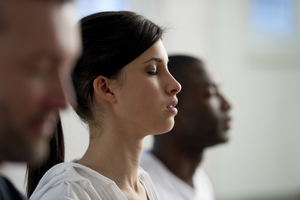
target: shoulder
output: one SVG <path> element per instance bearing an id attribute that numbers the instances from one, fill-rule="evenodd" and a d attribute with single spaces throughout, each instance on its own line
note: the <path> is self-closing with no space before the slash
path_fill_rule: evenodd
<path id="1" fill-rule="evenodd" d="M 95 198 L 93 194 L 92 195 L 88 192 L 93 188 L 82 187 L 81 183 L 71 182 L 64 182 L 66 183 L 61 183 L 53 187 L 49 188 L 48 189 L 47 191 L 43 192 L 38 191 L 31 196 L 29 200 L 50 200 L 54 199 L 59 200 L 79 200 L 83 199 L 87 200 L 96 199 L 102 199 L 100 198 Z"/>
<path id="2" fill-rule="evenodd" d="M 9 180 L 2 176 L 0 176 L 0 199 L 7 199 L 22 200 L 26 200 L 27 198 L 18 191 Z"/>
<path id="3" fill-rule="evenodd" d="M 72 162 L 70 163 L 62 163 L 55 166 L 50 169 L 43 177 L 40 181 L 37 187 L 32 195 L 30 199 L 32 200 L 39 199 L 43 200 L 52 199 L 101 199 L 92 196 L 98 196 L 90 181 L 85 177 L 80 174 L 79 171 L 85 171 L 88 173 L 92 170 L 84 166 Z"/>
<path id="4" fill-rule="evenodd" d="M 158 198 L 157 192 L 156 191 L 154 187 L 150 177 L 148 173 L 141 168 L 143 167 L 139 167 L 138 171 L 138 175 L 140 180 L 144 186 L 146 190 L 148 196 L 150 200 L 157 200 Z"/>
<path id="5" fill-rule="evenodd" d="M 149 151 L 143 151 L 141 156 L 140 165 L 142 167 L 147 171 L 152 168 L 155 168 L 155 165 L 159 164 L 158 163 L 158 161 L 156 157 Z"/>
<path id="6" fill-rule="evenodd" d="M 158 181 L 162 181 L 163 177 L 167 176 L 171 176 L 171 173 L 167 167 L 153 154 L 149 151 L 145 151 L 142 153 L 140 165 L 150 176 L 153 182 L 156 184 L 155 182 Z"/>
<path id="7" fill-rule="evenodd" d="M 209 176 L 205 170 L 203 168 L 199 167 L 196 171 L 194 175 L 194 178 L 199 181 L 199 180 L 203 180 L 201 181 L 204 182 L 210 183 L 211 181 L 210 177 Z"/>
<path id="8" fill-rule="evenodd" d="M 203 193 L 201 195 L 206 197 L 206 199 L 215 199 L 214 194 L 214 188 L 211 180 L 209 176 L 205 170 L 203 168 L 199 167 L 196 172 L 193 178 L 194 184 L 195 184 L 195 188 L 197 189 L 199 193 Z"/>
<path id="9" fill-rule="evenodd" d="M 149 172 L 147 172 L 140 166 L 139 165 L 138 171 L 138 175 L 140 179 L 146 179 L 146 180 L 150 179 L 150 177 L 148 173 Z"/>

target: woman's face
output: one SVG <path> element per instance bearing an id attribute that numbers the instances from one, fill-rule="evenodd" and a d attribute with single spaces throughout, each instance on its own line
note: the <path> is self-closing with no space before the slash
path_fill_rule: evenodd
<path id="1" fill-rule="evenodd" d="M 137 132 L 141 133 L 141 136 L 164 133 L 172 129 L 174 124 L 174 117 L 177 113 L 177 109 L 175 107 L 177 103 L 176 94 L 181 90 L 181 86 L 173 77 L 169 72 L 167 66 L 168 60 L 168 56 L 161 40 L 159 40 L 142 54 L 124 67 L 122 69 L 117 86 L 114 93 L 116 97 L 117 101 L 113 108 L 120 125 L 122 124 L 122 128 L 128 129 L 132 133 Z"/>

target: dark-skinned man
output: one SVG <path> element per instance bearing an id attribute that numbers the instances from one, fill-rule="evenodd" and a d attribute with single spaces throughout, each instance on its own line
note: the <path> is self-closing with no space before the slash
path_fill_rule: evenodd
<path id="1" fill-rule="evenodd" d="M 161 199 L 168 200 L 211 200 L 215 199 L 213 187 L 209 177 L 201 167 L 201 163 L 203 159 L 203 154 L 205 149 L 218 144 L 227 142 L 229 138 L 227 133 L 230 127 L 231 119 L 229 115 L 230 105 L 220 91 L 217 82 L 201 60 L 194 57 L 179 55 L 170 56 L 168 66 L 169 70 L 182 86 L 182 90 L 178 95 L 179 104 L 177 105 L 178 113 L 175 119 L 175 124 L 173 129 L 168 133 L 154 136 L 154 142 L 153 149 L 147 152 L 143 152 L 141 160 L 141 165 L 149 174 Z"/>

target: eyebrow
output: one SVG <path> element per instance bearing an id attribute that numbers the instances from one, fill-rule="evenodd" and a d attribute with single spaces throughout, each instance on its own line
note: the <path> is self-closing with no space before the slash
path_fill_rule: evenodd
<path id="1" fill-rule="evenodd" d="M 218 87 L 217 84 L 213 83 L 209 83 L 205 85 L 207 85 L 207 87 L 212 87 L 217 88 Z"/>
<path id="2" fill-rule="evenodd" d="M 152 61 L 152 60 L 157 62 L 161 62 L 164 61 L 160 58 L 156 57 L 153 57 L 147 61 L 143 62 L 142 64 Z"/>

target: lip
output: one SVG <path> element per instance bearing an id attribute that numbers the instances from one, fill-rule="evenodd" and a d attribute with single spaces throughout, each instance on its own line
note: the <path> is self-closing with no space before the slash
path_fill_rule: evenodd
<path id="1" fill-rule="evenodd" d="M 31 129 L 33 132 L 34 133 L 38 135 L 50 137 L 52 134 L 54 130 L 54 123 L 50 120 L 38 120 L 34 122 L 31 125 Z"/>
<path id="2" fill-rule="evenodd" d="M 178 104 L 178 100 L 177 99 L 173 99 L 171 102 L 171 104 L 170 102 L 166 108 L 166 110 L 167 110 L 176 115 L 178 112 L 177 108 L 174 107 Z"/>
<path id="3" fill-rule="evenodd" d="M 232 122 L 231 124 L 232 120 L 231 118 L 227 118 L 226 120 L 225 118 L 224 125 L 226 130 L 227 130 L 231 128 L 231 126 Z"/>

